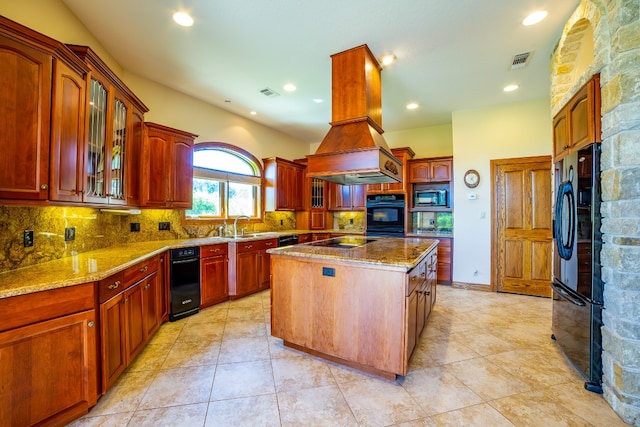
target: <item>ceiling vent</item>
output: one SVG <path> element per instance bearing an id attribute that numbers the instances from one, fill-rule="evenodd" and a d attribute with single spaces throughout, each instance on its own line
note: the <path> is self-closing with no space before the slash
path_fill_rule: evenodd
<path id="1" fill-rule="evenodd" d="M 520 53 L 513 56 L 511 67 L 511 70 L 515 70 L 523 68 L 530 62 L 530 59 L 533 53 L 534 52 L 523 52 L 525 53 Z"/>
<path id="2" fill-rule="evenodd" d="M 267 87 L 261 90 L 259 92 L 268 97 L 279 96 L 279 94 L 273 90 Z"/>

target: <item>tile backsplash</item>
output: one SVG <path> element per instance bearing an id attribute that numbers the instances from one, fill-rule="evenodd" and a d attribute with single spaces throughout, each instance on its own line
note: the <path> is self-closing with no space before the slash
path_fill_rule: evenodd
<path id="1" fill-rule="evenodd" d="M 28 266 L 89 251 L 126 243 L 144 241 L 216 236 L 216 227 L 212 225 L 202 226 L 183 226 L 180 211 L 174 210 L 143 210 L 137 215 L 131 214 L 125 215 L 102 212 L 98 209 L 81 207 L 24 207 L 0 206 L 0 272 Z M 242 223 L 247 232 L 275 231 L 295 229 L 295 214 L 288 212 L 267 212 L 262 223 L 249 224 Z M 26 230 L 33 230 L 33 247 L 23 247 L 24 234 Z M 65 228 L 75 228 L 75 240 L 65 241 Z M 160 222 L 169 223 L 169 230 L 159 230 Z M 231 230 L 233 221 L 227 222 Z M 140 231 L 131 231 L 138 226 Z"/>

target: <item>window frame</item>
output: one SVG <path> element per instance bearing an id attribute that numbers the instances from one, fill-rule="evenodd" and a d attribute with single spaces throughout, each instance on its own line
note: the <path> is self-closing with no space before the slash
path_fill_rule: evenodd
<path id="1" fill-rule="evenodd" d="M 256 201 L 254 206 L 256 210 L 256 216 L 251 218 L 248 222 L 255 223 L 262 222 L 264 215 L 264 184 L 263 167 L 261 162 L 257 158 L 247 151 L 231 144 L 220 142 L 203 142 L 195 144 L 194 149 L 194 153 L 197 151 L 209 150 L 222 151 L 236 156 L 248 163 L 253 170 L 255 175 L 246 175 L 212 169 L 193 166 L 193 178 L 202 178 L 216 180 L 220 182 L 220 192 L 222 201 L 221 206 L 222 211 L 220 216 L 191 217 L 186 214 L 187 209 L 182 210 L 181 214 L 183 224 L 188 225 L 219 225 L 226 221 L 232 221 L 238 216 L 230 216 L 228 213 L 228 196 L 229 182 L 248 184 L 257 186 L 255 197 Z"/>

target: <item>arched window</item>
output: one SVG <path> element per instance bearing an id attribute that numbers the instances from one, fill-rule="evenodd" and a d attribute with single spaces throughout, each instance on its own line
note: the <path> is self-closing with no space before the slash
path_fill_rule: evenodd
<path id="1" fill-rule="evenodd" d="M 253 219 L 261 219 L 261 197 L 262 169 L 260 163 L 253 155 L 238 147 L 223 143 L 206 142 L 195 145 L 193 163 L 194 168 L 193 189 L 193 202 L 192 209 L 185 211 L 186 220 L 223 220 L 245 215 Z"/>

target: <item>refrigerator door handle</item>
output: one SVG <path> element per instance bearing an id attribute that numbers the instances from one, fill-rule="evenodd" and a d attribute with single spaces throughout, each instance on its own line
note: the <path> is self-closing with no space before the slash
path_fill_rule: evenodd
<path id="1" fill-rule="evenodd" d="M 554 279 L 551 286 L 555 292 L 566 300 L 578 306 L 586 306 L 587 302 L 576 293 L 565 285 L 560 281 L 558 279 Z"/>

